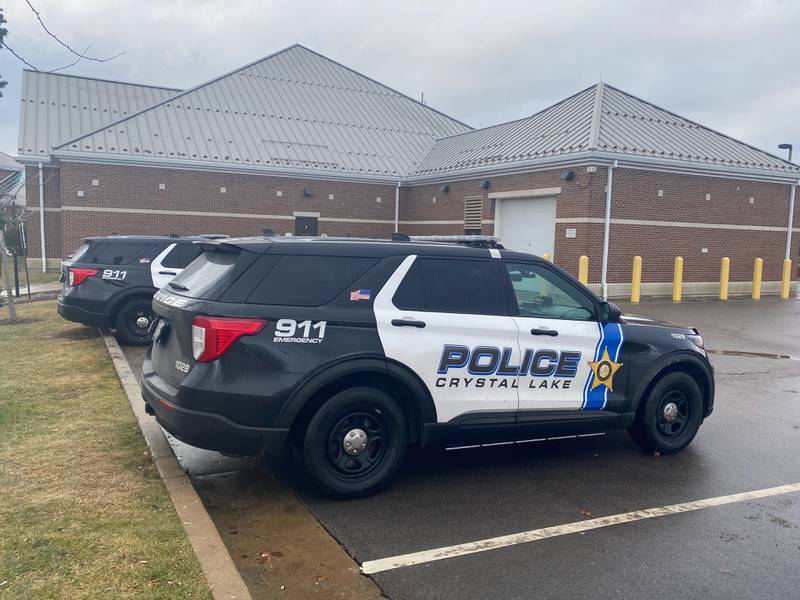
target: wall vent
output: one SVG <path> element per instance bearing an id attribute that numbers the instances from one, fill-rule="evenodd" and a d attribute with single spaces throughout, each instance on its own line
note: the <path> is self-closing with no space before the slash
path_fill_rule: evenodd
<path id="1" fill-rule="evenodd" d="M 465 197 L 464 224 L 465 230 L 480 230 L 482 225 L 483 199 L 481 196 Z"/>

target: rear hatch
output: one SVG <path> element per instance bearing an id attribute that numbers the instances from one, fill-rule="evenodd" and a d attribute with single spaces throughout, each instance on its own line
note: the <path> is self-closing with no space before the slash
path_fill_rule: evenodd
<path id="1" fill-rule="evenodd" d="M 218 300 L 233 284 L 258 256 L 230 244 L 200 243 L 205 251 L 180 274 L 154 295 L 153 308 L 157 318 L 153 326 L 153 344 L 151 356 L 153 369 L 158 376 L 171 385 L 179 386 L 195 363 L 192 345 L 192 325 L 194 317 L 201 313 L 209 301 Z"/>

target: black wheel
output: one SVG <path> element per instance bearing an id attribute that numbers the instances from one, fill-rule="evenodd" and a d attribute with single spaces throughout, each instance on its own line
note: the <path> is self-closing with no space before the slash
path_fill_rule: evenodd
<path id="1" fill-rule="evenodd" d="M 656 383 L 640 408 L 635 421 L 629 430 L 631 437 L 639 446 L 648 451 L 655 451 L 665 454 L 675 453 L 686 447 L 694 438 L 703 420 L 703 402 L 701 390 L 694 379 L 686 373 L 676 372 L 666 375 Z"/>
<path id="2" fill-rule="evenodd" d="M 148 345 L 152 341 L 148 332 L 154 317 L 152 310 L 152 301 L 145 299 L 134 299 L 123 305 L 118 311 L 114 321 L 114 326 L 116 330 L 116 337 L 120 343 L 128 345 Z"/>
<path id="3" fill-rule="evenodd" d="M 319 408 L 306 429 L 303 446 L 303 457 L 308 473 L 321 490 L 330 495 L 341 498 L 351 498 L 372 494 L 386 484 L 394 475 L 404 457 L 408 439 L 405 415 L 395 401 L 381 390 L 367 387 L 345 389 L 333 396 Z"/>

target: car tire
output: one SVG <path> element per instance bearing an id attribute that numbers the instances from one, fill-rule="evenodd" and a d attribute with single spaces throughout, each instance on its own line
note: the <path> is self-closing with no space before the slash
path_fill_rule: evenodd
<path id="1" fill-rule="evenodd" d="M 678 452 L 690 444 L 694 438 L 703 420 L 704 405 L 701 391 L 696 381 L 686 372 L 674 372 L 666 375 L 656 382 L 638 412 L 635 420 L 628 431 L 634 442 L 646 451 L 670 454 Z"/>
<path id="2" fill-rule="evenodd" d="M 309 476 L 324 493 L 337 498 L 352 498 L 369 495 L 379 490 L 391 480 L 404 458 L 408 441 L 407 423 L 403 411 L 389 395 L 379 389 L 368 387 L 355 387 L 341 391 L 333 396 L 320 407 L 311 419 L 305 432 L 303 443 L 303 459 Z"/>
<path id="3" fill-rule="evenodd" d="M 147 299 L 134 299 L 121 306 L 114 320 L 114 325 L 116 332 L 116 337 L 121 344 L 138 346 L 151 344 L 149 329 L 154 317 L 152 310 L 152 301 Z"/>

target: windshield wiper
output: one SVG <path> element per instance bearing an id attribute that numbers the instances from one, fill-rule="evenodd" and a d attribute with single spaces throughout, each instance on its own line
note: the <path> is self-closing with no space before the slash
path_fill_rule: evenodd
<path id="1" fill-rule="evenodd" d="M 171 282 L 169 282 L 168 285 L 173 288 L 182 291 L 188 291 L 189 288 L 179 283 Z"/>

